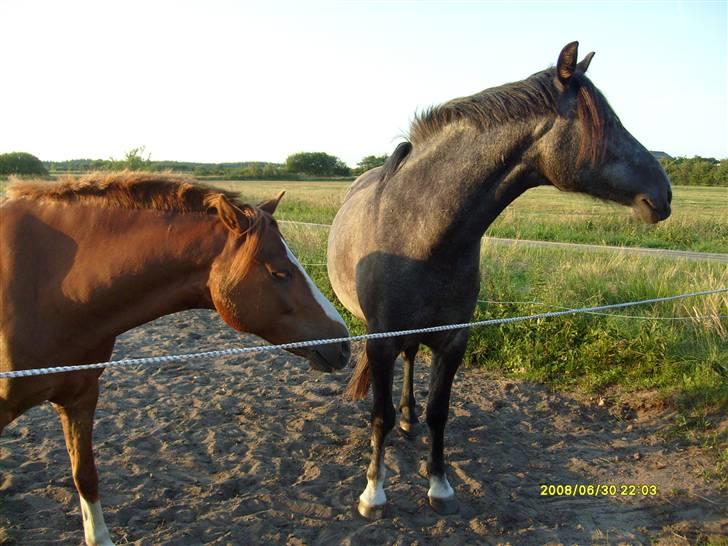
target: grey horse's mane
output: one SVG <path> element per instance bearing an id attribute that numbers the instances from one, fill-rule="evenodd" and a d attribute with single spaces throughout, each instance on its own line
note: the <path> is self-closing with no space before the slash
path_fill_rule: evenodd
<path id="1" fill-rule="evenodd" d="M 457 98 L 440 105 L 433 106 L 416 115 L 411 125 L 408 141 L 399 145 L 384 165 L 381 174 L 383 180 L 394 174 L 413 148 L 426 142 L 453 122 L 462 121 L 470 123 L 481 131 L 508 122 L 530 119 L 546 115 L 557 115 L 559 106 L 555 67 L 537 73 L 523 80 L 487 89 L 470 96 Z M 580 144 L 579 162 L 587 160 L 594 166 L 601 161 L 605 152 L 609 116 L 615 116 L 603 96 L 583 73 L 576 73 L 571 83 L 577 91 L 576 116 L 584 127 Z"/>

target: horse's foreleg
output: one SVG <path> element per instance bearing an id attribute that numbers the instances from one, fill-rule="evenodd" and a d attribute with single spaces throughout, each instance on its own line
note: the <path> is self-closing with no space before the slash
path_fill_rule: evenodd
<path id="1" fill-rule="evenodd" d="M 358 510 L 361 515 L 368 519 L 379 519 L 383 517 L 386 504 L 386 497 L 383 486 L 386 470 L 384 464 L 384 442 L 388 434 L 394 426 L 395 412 L 392 402 L 392 383 L 394 362 L 398 352 L 390 340 L 372 340 L 367 342 L 366 347 L 373 398 L 373 405 L 371 421 L 371 444 L 372 448 L 371 459 L 367 472 L 367 485 L 364 491 L 359 497 Z"/>
<path id="2" fill-rule="evenodd" d="M 69 401 L 55 402 L 54 406 L 60 417 L 63 428 L 67 449 L 70 457 L 74 482 L 79 493 L 83 522 L 85 539 L 87 546 L 114 546 L 104 520 L 98 494 L 98 477 L 92 447 L 92 437 L 93 419 L 98 397 L 98 381 L 94 379 L 80 395 Z"/>
<path id="3" fill-rule="evenodd" d="M 403 383 L 399 405 L 401 414 L 399 424 L 400 429 L 409 438 L 413 438 L 417 436 L 418 416 L 416 412 L 416 403 L 413 391 L 413 383 L 414 365 L 415 357 L 419 348 L 419 344 L 417 344 L 404 350 L 404 355 L 403 378 Z"/>
<path id="4" fill-rule="evenodd" d="M 430 452 L 427 465 L 430 484 L 428 495 L 430 504 L 437 513 L 444 514 L 451 514 L 457 511 L 458 507 L 454 492 L 447 479 L 445 471 L 444 450 L 444 431 L 448 417 L 451 388 L 455 374 L 463 358 L 467 342 L 467 331 L 461 330 L 446 346 L 443 350 L 433 351 L 433 356 L 430 380 L 430 388 L 426 419 L 428 424 L 430 441 Z"/>

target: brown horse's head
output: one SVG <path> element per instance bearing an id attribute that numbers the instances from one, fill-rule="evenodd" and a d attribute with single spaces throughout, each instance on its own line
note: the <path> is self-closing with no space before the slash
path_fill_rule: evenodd
<path id="1" fill-rule="evenodd" d="M 540 128 L 544 133 L 539 144 L 538 160 L 540 173 L 552 184 L 561 190 L 581 192 L 632 207 L 636 217 L 653 224 L 670 216 L 672 194 L 669 180 L 656 158 L 626 130 L 604 97 L 585 75 L 594 53 L 590 53 L 577 64 L 578 42 L 572 42 L 564 47 L 559 56 L 556 67 L 530 77 L 537 78 L 549 77 L 557 116 L 553 122 Z"/>
<path id="2" fill-rule="evenodd" d="M 208 283 L 214 306 L 225 321 L 237 330 L 256 334 L 275 344 L 309 340 L 348 337 L 348 332 L 343 319 L 310 279 L 284 241 L 272 216 L 283 193 L 276 198 L 255 207 L 247 205 L 234 205 L 222 194 L 217 194 L 210 203 L 229 232 L 225 247 L 213 264 Z M 307 358 L 314 369 L 327 372 L 340 369 L 348 363 L 351 345 L 345 341 L 307 348 L 295 349 L 290 351 Z"/>

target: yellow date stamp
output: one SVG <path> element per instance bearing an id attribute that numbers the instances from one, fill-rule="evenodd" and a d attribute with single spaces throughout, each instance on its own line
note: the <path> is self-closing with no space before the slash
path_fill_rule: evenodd
<path id="1" fill-rule="evenodd" d="M 644 497 L 655 496 L 658 494 L 658 490 L 657 485 L 653 484 L 539 484 L 540 496 L 602 497 L 608 496 L 613 497 L 633 497 L 640 496 Z"/>

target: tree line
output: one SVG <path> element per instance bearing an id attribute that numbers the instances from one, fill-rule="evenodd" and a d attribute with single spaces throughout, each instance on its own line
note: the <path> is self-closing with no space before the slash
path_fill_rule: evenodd
<path id="1" fill-rule="evenodd" d="M 42 176 L 93 171 L 137 170 L 186 172 L 199 177 L 231 179 L 283 179 L 292 180 L 316 177 L 323 178 L 347 178 L 358 175 L 373 167 L 383 164 L 387 156 L 365 156 L 353 170 L 337 157 L 321 152 L 301 152 L 288 156 L 284 163 L 258 162 L 206 163 L 171 161 L 153 161 L 143 146 L 130 149 L 121 159 L 77 159 L 62 161 L 50 161 L 42 162 L 35 156 L 25 153 L 0 154 L 0 175 L 29 175 Z"/>
<path id="2" fill-rule="evenodd" d="M 292 180 L 311 178 L 349 178 L 381 165 L 387 160 L 387 155 L 370 155 L 365 157 L 352 169 L 337 157 L 321 152 L 302 152 L 290 155 L 283 163 L 259 162 L 206 163 L 168 161 L 153 161 L 143 146 L 129 150 L 122 159 L 77 159 L 65 161 L 41 161 L 31 154 L 22 152 L 0 154 L 0 176 L 15 175 L 45 176 L 73 172 L 84 172 L 98 170 L 146 170 L 159 171 L 168 170 L 187 173 L 200 177 L 228 179 L 269 179 Z M 675 158 L 663 157 L 659 159 L 673 185 L 698 186 L 719 186 L 728 187 L 728 159 L 719 160 L 697 156 L 692 158 L 680 157 Z"/>
<path id="3" fill-rule="evenodd" d="M 692 158 L 679 157 L 675 158 L 661 158 L 659 161 L 665 170 L 673 185 L 698 186 L 717 186 L 728 187 L 728 159 L 717 160 L 713 158 L 704 158 L 696 156 Z"/>

